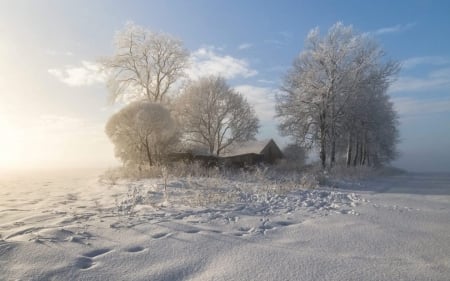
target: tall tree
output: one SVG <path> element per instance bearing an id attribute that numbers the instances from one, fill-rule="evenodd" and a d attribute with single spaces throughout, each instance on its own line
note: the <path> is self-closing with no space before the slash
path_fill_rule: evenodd
<path id="1" fill-rule="evenodd" d="M 210 76 L 201 78 L 198 80 L 190 83 L 183 94 L 176 100 L 176 107 L 184 132 L 185 139 L 189 142 L 205 146 L 211 154 L 219 155 L 232 144 L 242 142 L 248 140 L 253 139 L 258 131 L 259 126 L 259 122 L 253 109 L 244 97 L 233 89 L 228 86 L 223 77 Z"/>
<path id="2" fill-rule="evenodd" d="M 359 100 L 357 97 L 366 95 L 374 92 L 372 89 L 384 87 L 389 84 L 389 78 L 398 72 L 398 64 L 390 61 L 383 62 L 384 53 L 378 45 L 372 39 L 365 35 L 355 33 L 351 26 L 345 26 L 340 22 L 331 27 L 326 35 L 321 37 L 318 28 L 311 30 L 306 40 L 306 48 L 294 62 L 292 67 L 285 77 L 281 93 L 277 97 L 277 114 L 281 121 L 279 127 L 282 134 L 293 137 L 295 141 L 308 148 L 318 147 L 322 166 L 324 169 L 328 161 L 331 166 L 336 162 L 338 144 L 349 129 L 347 122 L 351 122 L 348 116 L 354 116 L 360 108 L 358 104 Z"/>
<path id="3" fill-rule="evenodd" d="M 148 30 L 142 27 L 129 23 L 125 28 L 117 33 L 115 39 L 115 55 L 99 59 L 108 77 L 107 85 L 110 91 L 112 102 L 116 101 L 120 98 L 128 100 L 140 100 L 145 99 L 150 102 L 162 102 L 165 98 L 171 87 L 183 73 L 188 61 L 188 54 L 181 41 L 167 34 L 154 32 Z"/>
<path id="4" fill-rule="evenodd" d="M 373 66 L 360 85 L 357 95 L 353 95 L 347 105 L 344 122 L 345 134 L 348 137 L 342 142 L 346 142 L 346 148 L 341 147 L 346 151 L 346 162 L 348 166 L 353 165 L 373 165 L 377 166 L 388 162 L 392 160 L 397 156 L 396 147 L 398 140 L 398 116 L 394 109 L 387 92 L 392 77 L 398 70 L 398 64 L 394 63 L 387 63 Z"/>

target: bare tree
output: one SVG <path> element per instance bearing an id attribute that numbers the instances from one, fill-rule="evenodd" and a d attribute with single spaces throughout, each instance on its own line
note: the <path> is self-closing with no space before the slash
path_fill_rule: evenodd
<path id="1" fill-rule="evenodd" d="M 152 32 L 134 24 L 128 23 L 125 28 L 116 34 L 115 43 L 115 53 L 113 56 L 100 59 L 101 64 L 108 75 L 107 85 L 111 95 L 111 100 L 114 102 L 121 98 L 128 100 L 140 100 L 145 99 L 151 102 L 160 102 L 164 100 L 170 88 L 183 73 L 188 61 L 188 53 L 183 46 L 181 41 L 167 34 Z"/>
<path id="2" fill-rule="evenodd" d="M 124 164 L 136 164 L 140 165 L 146 163 L 153 165 L 161 161 L 164 155 L 171 147 L 177 143 L 178 139 L 176 124 L 168 109 L 161 105 L 147 102 L 133 102 L 112 116 L 108 121 L 106 127 L 106 133 L 113 143 L 115 147 L 116 156 L 121 159 Z"/>
<path id="3" fill-rule="evenodd" d="M 219 155 L 232 144 L 254 139 L 259 127 L 259 122 L 253 109 L 242 95 L 228 86 L 225 80 L 221 77 L 210 76 L 202 78 L 188 85 L 184 93 L 176 100 L 176 109 L 183 127 L 185 139 L 189 142 L 207 147 L 210 153 Z"/>
<path id="4" fill-rule="evenodd" d="M 365 35 L 355 34 L 351 26 L 345 26 L 340 22 L 331 27 L 326 35 L 321 38 L 318 29 L 313 29 L 309 34 L 306 41 L 306 48 L 294 62 L 292 67 L 285 77 L 281 94 L 277 96 L 277 113 L 280 120 L 280 130 L 282 134 L 292 136 L 296 142 L 302 144 L 305 148 L 319 147 L 321 164 L 325 169 L 329 158 L 329 162 L 332 167 L 336 160 L 338 144 L 349 129 L 349 123 L 357 121 L 359 117 L 356 112 L 365 112 L 360 103 L 363 99 L 358 97 L 375 93 L 384 94 L 391 77 L 398 72 L 398 64 L 391 61 L 383 62 L 384 53 L 372 39 Z M 373 89 L 383 89 L 381 92 Z M 353 120 L 348 117 L 352 116 Z"/>

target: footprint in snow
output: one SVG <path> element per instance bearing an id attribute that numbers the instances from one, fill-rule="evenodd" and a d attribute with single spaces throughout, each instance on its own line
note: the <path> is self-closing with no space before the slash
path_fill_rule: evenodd
<path id="1" fill-rule="evenodd" d="M 259 227 L 259 228 L 265 230 L 269 230 L 274 228 L 274 226 L 270 224 L 264 224 L 260 226 Z"/>
<path id="2" fill-rule="evenodd" d="M 170 233 L 157 233 L 151 236 L 151 237 L 155 239 L 158 239 L 166 237 L 170 235 Z"/>
<path id="3" fill-rule="evenodd" d="M 111 251 L 111 249 L 107 248 L 101 248 L 103 249 L 98 249 L 88 252 L 82 255 L 85 257 L 91 258 L 95 258 L 96 257 L 107 253 Z"/>
<path id="4" fill-rule="evenodd" d="M 188 229 L 183 232 L 190 234 L 194 234 L 200 232 L 200 230 L 198 229 Z"/>
<path id="5" fill-rule="evenodd" d="M 241 227 L 237 230 L 239 231 L 232 234 L 235 236 L 242 237 L 242 236 L 246 236 L 252 234 L 255 230 L 254 228 L 248 227 Z"/>
<path id="6" fill-rule="evenodd" d="M 75 266 L 80 269 L 87 269 L 91 268 L 94 264 L 94 262 L 91 258 L 87 257 L 78 257 L 75 262 Z"/>
<path id="7" fill-rule="evenodd" d="M 75 266 L 80 269 L 86 270 L 92 267 L 96 264 L 94 260 L 97 257 L 105 254 L 111 251 L 111 249 L 107 248 L 102 248 L 100 249 L 96 249 L 88 252 L 84 254 L 80 257 L 75 260 Z"/>
<path id="8" fill-rule="evenodd" d="M 127 248 L 126 251 L 130 253 L 135 253 L 140 252 L 145 250 L 145 248 L 140 246 L 132 246 L 134 247 Z"/>
<path id="9" fill-rule="evenodd" d="M 292 222 L 286 221 L 279 221 L 275 222 L 276 225 L 281 226 L 288 226 L 293 224 Z"/>
<path id="10" fill-rule="evenodd" d="M 240 227 L 238 230 L 243 232 L 247 232 L 251 230 L 251 227 Z"/>

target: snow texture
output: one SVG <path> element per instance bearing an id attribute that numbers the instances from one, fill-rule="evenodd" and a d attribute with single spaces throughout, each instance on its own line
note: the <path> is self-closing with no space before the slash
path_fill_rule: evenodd
<path id="1" fill-rule="evenodd" d="M 121 181 L 115 185 L 98 181 L 92 173 L 77 174 L 73 172 L 67 175 L 35 175 L 3 177 L 0 181 L 0 280 L 448 280 L 450 273 L 450 175 L 410 174 L 358 183 L 341 183 L 341 189 L 321 188 L 312 190 L 262 183 L 202 178 L 170 179 L 166 193 L 161 180 Z"/>

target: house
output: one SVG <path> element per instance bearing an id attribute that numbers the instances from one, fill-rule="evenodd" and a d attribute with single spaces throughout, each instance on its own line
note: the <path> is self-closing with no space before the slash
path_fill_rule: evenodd
<path id="1" fill-rule="evenodd" d="M 271 138 L 270 140 L 258 141 L 251 141 L 244 143 L 239 144 L 235 146 L 227 152 L 223 154 L 220 158 L 222 163 L 228 166 L 240 167 L 251 166 L 261 163 L 274 164 L 278 160 L 284 157 L 282 152 L 276 143 Z"/>
<path id="2" fill-rule="evenodd" d="M 237 144 L 219 157 L 212 155 L 210 155 L 202 151 L 177 152 L 168 154 L 166 158 L 168 162 L 185 162 L 190 163 L 195 162 L 200 163 L 204 166 L 209 167 L 220 166 L 233 167 L 237 167 L 241 168 L 256 165 L 260 163 L 273 164 L 278 160 L 284 157 L 280 149 L 274 141 L 271 138 L 270 140 L 256 141 L 251 141 L 244 143 Z"/>

